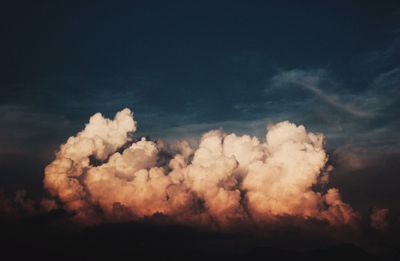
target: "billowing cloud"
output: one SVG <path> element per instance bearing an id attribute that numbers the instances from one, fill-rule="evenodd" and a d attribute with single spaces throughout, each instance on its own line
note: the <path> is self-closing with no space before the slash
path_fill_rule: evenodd
<path id="1" fill-rule="evenodd" d="M 130 110 L 124 109 L 116 114 L 114 120 L 106 119 L 99 113 L 92 116 L 84 129 L 76 135 L 69 138 L 65 144 L 61 145 L 55 160 L 46 167 L 45 172 L 44 184 L 48 191 L 61 202 L 67 210 L 73 212 L 77 220 L 88 222 L 101 218 L 115 220 L 133 220 L 161 213 L 180 223 L 229 227 L 242 223 L 267 224 L 276 222 L 286 217 L 315 220 L 335 226 L 356 224 L 359 216 L 349 205 L 343 202 L 338 189 L 317 189 L 322 184 L 326 185 L 331 168 L 327 163 L 328 158 L 324 148 L 325 138 L 323 134 L 308 132 L 303 125 L 297 126 L 287 121 L 268 126 L 265 140 L 246 135 L 227 134 L 220 130 L 212 130 L 202 135 L 197 148 L 193 149 L 187 141 L 181 141 L 170 144 L 163 141 L 151 141 L 144 138 L 135 141 L 131 140 L 131 134 L 136 131 L 136 123 Z"/>

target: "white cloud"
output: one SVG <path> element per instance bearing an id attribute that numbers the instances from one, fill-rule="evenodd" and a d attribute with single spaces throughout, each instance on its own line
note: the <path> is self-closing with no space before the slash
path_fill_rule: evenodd
<path id="1" fill-rule="evenodd" d="M 187 141 L 181 141 L 174 144 L 150 141 L 143 139 L 131 143 L 129 133 L 136 131 L 136 123 L 130 110 L 125 108 L 111 120 L 105 118 L 99 113 L 93 115 L 84 129 L 75 136 L 70 137 L 57 153 L 55 160 L 46 167 L 44 183 L 49 192 L 63 202 L 67 209 L 78 214 L 74 217 L 79 221 L 91 222 L 97 218 L 96 209 L 101 208 L 105 218 L 113 220 L 116 214 L 121 220 L 121 213 L 130 213 L 125 217 L 129 219 L 141 218 L 159 213 L 167 215 L 177 222 L 220 227 L 233 227 L 239 222 L 262 224 L 277 222 L 284 216 L 325 221 L 332 225 L 356 225 L 359 216 L 349 205 L 343 202 L 337 189 L 329 189 L 326 193 L 313 191 L 313 186 L 321 182 L 325 183 L 327 179 L 321 177 L 330 173 L 326 171 L 327 155 L 323 147 L 325 138 L 322 134 L 309 132 L 301 125 L 297 126 L 287 121 L 269 125 L 264 141 L 256 137 L 248 135 L 227 134 L 221 130 L 211 130 L 202 135 L 197 149 L 192 149 Z M 91 157 L 98 159 L 100 164 L 91 164 Z M 127 143 L 131 144 L 124 149 L 116 151 Z"/>

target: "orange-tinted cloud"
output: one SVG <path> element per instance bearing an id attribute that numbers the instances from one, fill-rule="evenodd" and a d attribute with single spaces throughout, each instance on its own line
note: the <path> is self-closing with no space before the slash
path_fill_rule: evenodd
<path id="1" fill-rule="evenodd" d="M 308 132 L 302 125 L 298 126 L 286 121 L 268 127 L 265 141 L 246 135 L 227 134 L 220 130 L 211 130 L 201 137 L 198 148 L 192 149 L 187 141 L 182 141 L 171 144 L 161 141 L 156 142 L 142 139 L 132 143 L 128 135 L 137 129 L 131 110 L 125 109 L 115 115 L 113 120 L 106 119 L 98 113 L 91 117 L 84 130 L 71 137 L 60 147 L 55 160 L 46 167 L 44 183 L 49 192 L 63 203 L 66 209 L 77 214 L 75 219 L 85 221 L 94 220 L 94 210 L 100 208 L 106 219 L 132 219 L 141 218 L 159 213 L 169 216 L 177 222 L 200 224 L 212 224 L 222 227 L 231 227 L 238 223 L 253 222 L 257 224 L 272 223 L 284 216 L 320 220 L 333 226 L 355 224 L 360 216 L 349 205 L 343 202 L 338 189 L 332 188 L 325 192 L 312 189 L 316 185 L 327 182 L 330 168 L 327 164 L 328 157 L 324 149 L 324 134 Z M 91 158 L 95 159 L 101 164 L 91 164 Z"/>

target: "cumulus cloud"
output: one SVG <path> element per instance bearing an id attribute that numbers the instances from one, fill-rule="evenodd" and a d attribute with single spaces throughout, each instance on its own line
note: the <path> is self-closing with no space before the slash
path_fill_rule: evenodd
<path id="1" fill-rule="evenodd" d="M 58 207 L 53 199 L 44 199 L 40 202 L 37 201 L 29 197 L 26 190 L 19 189 L 15 191 L 13 196 L 7 196 L 4 191 L 0 190 L 0 217 L 17 218 L 27 217 L 36 215 L 41 213 L 50 211 Z"/>
<path id="2" fill-rule="evenodd" d="M 297 126 L 287 121 L 268 126 L 265 139 L 247 135 L 226 134 L 221 130 L 212 130 L 202 135 L 197 148 L 192 148 L 187 141 L 179 141 L 171 144 L 163 141 L 152 141 L 144 138 L 134 141 L 130 138 L 132 133 L 136 131 L 136 123 L 130 110 L 124 109 L 116 114 L 113 120 L 104 118 L 100 113 L 93 115 L 83 130 L 76 135 L 69 138 L 65 144 L 61 145 L 55 160 L 45 168 L 44 184 L 50 193 L 60 201 L 67 210 L 75 213 L 76 220 L 88 222 L 102 218 L 110 220 L 132 220 L 160 214 L 167 216 L 180 223 L 229 227 L 244 223 L 261 224 L 268 224 L 276 222 L 285 217 L 292 217 L 307 220 L 319 220 L 332 226 L 355 225 L 360 216 L 349 205 L 343 202 L 338 189 L 332 188 L 325 191 L 314 189 L 319 185 L 327 182 L 331 168 L 327 163 L 328 157 L 324 149 L 325 138 L 323 134 L 308 132 L 303 125 Z"/>
<path id="3" fill-rule="evenodd" d="M 375 207 L 371 209 L 370 222 L 371 227 L 377 230 L 383 231 L 388 229 L 389 225 L 388 221 L 389 213 L 389 209 L 385 208 L 377 208 Z"/>

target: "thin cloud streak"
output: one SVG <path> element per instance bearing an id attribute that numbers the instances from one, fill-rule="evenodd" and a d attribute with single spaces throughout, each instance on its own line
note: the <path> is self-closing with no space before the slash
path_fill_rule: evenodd
<path id="1" fill-rule="evenodd" d="M 291 85 L 302 88 L 308 91 L 317 97 L 322 101 L 327 104 L 333 107 L 349 114 L 352 116 L 359 118 L 372 118 L 376 113 L 372 110 L 363 110 L 359 107 L 354 105 L 356 98 L 354 95 L 346 94 L 341 94 L 341 95 L 329 93 L 323 90 L 320 86 L 322 81 L 326 80 L 327 76 L 326 71 L 321 69 L 314 71 L 305 71 L 297 69 L 293 69 L 295 70 L 286 71 L 279 74 L 273 77 L 272 81 L 275 88 Z M 346 102 L 345 100 L 350 100 L 350 102 Z"/>

